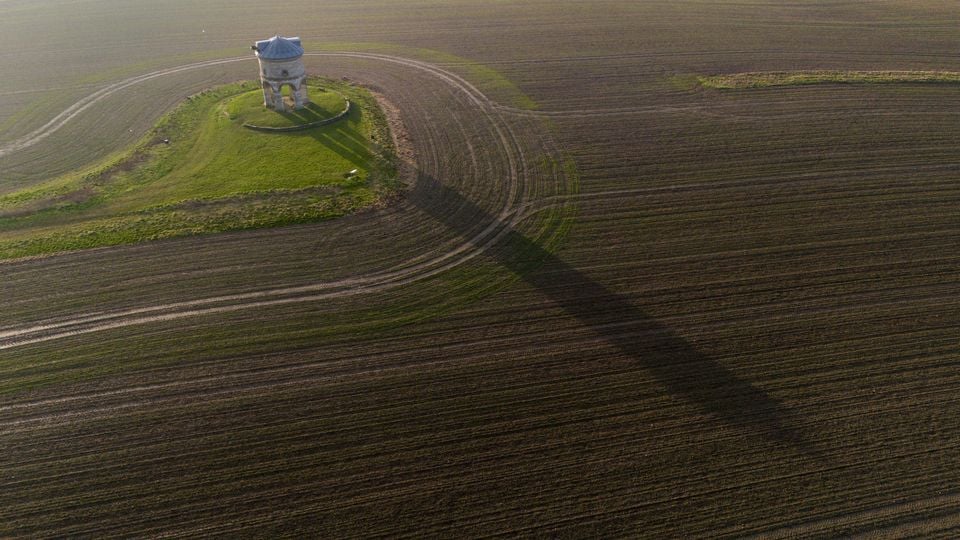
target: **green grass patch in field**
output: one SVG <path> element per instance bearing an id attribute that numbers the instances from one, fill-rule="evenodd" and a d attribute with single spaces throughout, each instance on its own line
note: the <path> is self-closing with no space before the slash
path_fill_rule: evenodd
<path id="1" fill-rule="evenodd" d="M 311 97 L 316 96 L 316 106 L 302 112 L 280 113 L 264 108 L 260 87 L 251 83 L 236 83 L 195 95 L 162 119 L 137 145 L 125 152 L 91 168 L 0 197 L 0 258 L 11 258 L 179 236 L 300 223 L 332 218 L 386 202 L 397 189 L 388 127 L 372 96 L 362 89 L 332 81 L 311 80 Z M 347 98 L 354 104 L 348 116 L 332 124 L 289 133 L 263 133 L 242 127 L 247 120 L 279 126 L 335 116 L 344 109 Z"/>
<path id="2" fill-rule="evenodd" d="M 960 72 L 936 71 L 798 71 L 794 72 L 751 72 L 711 76 L 702 76 L 697 79 L 703 87 L 718 89 L 736 89 L 823 84 L 884 84 L 907 83 L 926 83 L 955 84 L 960 83 Z"/>

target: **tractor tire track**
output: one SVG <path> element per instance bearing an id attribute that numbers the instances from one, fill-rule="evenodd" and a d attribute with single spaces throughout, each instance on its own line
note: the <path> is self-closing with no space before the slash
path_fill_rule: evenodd
<path id="1" fill-rule="evenodd" d="M 187 301 L 146 306 L 105 313 L 95 312 L 79 313 L 72 317 L 38 322 L 27 326 L 0 328 L 0 350 L 9 349 L 96 332 L 138 325 L 287 304 L 320 301 L 389 289 L 431 277 L 469 261 L 499 241 L 525 214 L 517 212 L 526 205 L 521 187 L 527 173 L 524 153 L 512 128 L 502 118 L 493 102 L 476 87 L 459 76 L 429 63 L 395 56 L 371 53 L 332 52 L 305 54 L 314 57 L 342 57 L 386 62 L 418 70 L 437 78 L 469 100 L 491 126 L 508 171 L 505 181 L 506 203 L 484 229 L 441 254 L 410 264 L 396 265 L 394 270 L 289 288 L 271 288 L 240 294 L 203 298 Z M 215 65 L 252 60 L 246 56 L 193 63 L 165 69 L 126 79 L 103 88 L 82 99 L 27 136 L 0 148 L 0 156 L 35 145 L 58 130 L 93 105 L 126 88 L 154 78 Z"/>

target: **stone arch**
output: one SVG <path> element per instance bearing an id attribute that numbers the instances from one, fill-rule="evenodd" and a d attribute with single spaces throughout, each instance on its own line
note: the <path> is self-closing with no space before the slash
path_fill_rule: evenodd
<path id="1" fill-rule="evenodd" d="M 274 78 L 262 77 L 261 81 L 264 99 L 264 105 L 269 108 L 279 111 L 285 111 L 287 108 L 283 99 L 283 88 L 288 85 L 291 89 L 291 96 L 294 102 L 294 109 L 303 109 L 309 102 L 307 83 L 308 77 L 305 74 L 301 76 L 293 78 Z"/>
<path id="2" fill-rule="evenodd" d="M 281 91 L 280 86 L 269 81 L 264 80 L 262 83 L 264 98 L 264 104 L 265 106 L 282 112 L 285 108 Z"/>
<path id="3" fill-rule="evenodd" d="M 277 110 L 285 110 L 285 104 L 283 100 L 283 91 L 286 86 L 290 89 L 290 95 L 294 102 L 294 109 L 303 107 L 298 98 L 299 85 L 292 81 L 285 81 L 278 83 L 277 88 L 278 98 L 282 108 Z"/>
<path id="4" fill-rule="evenodd" d="M 284 87 L 289 87 L 291 91 L 291 96 L 294 101 L 294 108 L 299 109 L 303 108 L 309 103 L 307 89 L 306 76 L 299 79 L 288 80 L 277 82 L 277 91 L 281 105 L 283 99 L 282 95 Z"/>

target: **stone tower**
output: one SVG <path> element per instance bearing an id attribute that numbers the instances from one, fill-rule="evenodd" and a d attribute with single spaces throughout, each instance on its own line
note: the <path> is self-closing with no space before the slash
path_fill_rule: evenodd
<path id="1" fill-rule="evenodd" d="M 285 84 L 291 87 L 296 109 L 301 109 L 309 103 L 307 89 L 305 68 L 302 61 L 303 49 L 299 37 L 286 38 L 276 35 L 269 39 L 257 41 L 252 47 L 259 61 L 261 82 L 263 90 L 265 106 L 278 111 L 285 111 L 285 106 L 282 94 L 282 88 Z"/>

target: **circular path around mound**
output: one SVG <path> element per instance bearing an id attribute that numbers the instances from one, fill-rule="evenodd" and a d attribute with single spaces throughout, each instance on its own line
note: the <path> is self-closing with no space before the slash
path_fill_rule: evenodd
<path id="1" fill-rule="evenodd" d="M 552 206 L 575 190 L 574 179 L 560 166 L 542 166 L 543 161 L 562 163 L 563 158 L 539 120 L 504 117 L 493 102 L 473 85 L 452 72 L 425 62 L 394 56 L 370 53 L 307 53 L 307 57 L 345 59 L 384 64 L 429 77 L 445 88 L 446 95 L 424 96 L 410 94 L 394 99 L 388 81 L 376 81 L 377 91 L 386 109 L 395 109 L 391 121 L 409 191 L 402 205 L 387 215 L 402 236 L 391 241 L 408 250 L 402 260 L 384 261 L 381 268 L 368 268 L 340 278 L 287 287 L 270 287 L 233 294 L 204 296 L 166 303 L 139 303 L 114 309 L 59 314 L 44 320 L 0 327 L 0 350 L 127 326 L 294 303 L 313 302 L 386 290 L 435 276 L 461 265 L 496 245 L 533 215 Z M 153 78 L 214 65 L 252 60 L 245 57 L 202 62 L 162 70 L 114 83 L 82 99 L 33 133 L 0 149 L 0 155 L 36 144 L 96 103 L 125 88 Z M 404 122 L 418 121 L 416 142 L 406 141 Z M 548 225 L 533 232 L 529 240 L 536 242 L 556 232 Z M 132 248 L 107 248 L 95 251 L 97 257 L 125 249 L 150 249 L 150 243 Z M 361 80 L 376 79 L 381 73 L 359 70 Z M 439 151 L 461 149 L 465 153 L 456 159 Z M 447 107 L 431 106 L 431 98 L 450 103 Z M 444 133 L 436 129 L 440 124 L 454 127 Z M 371 218 L 363 227 L 379 226 Z"/>

